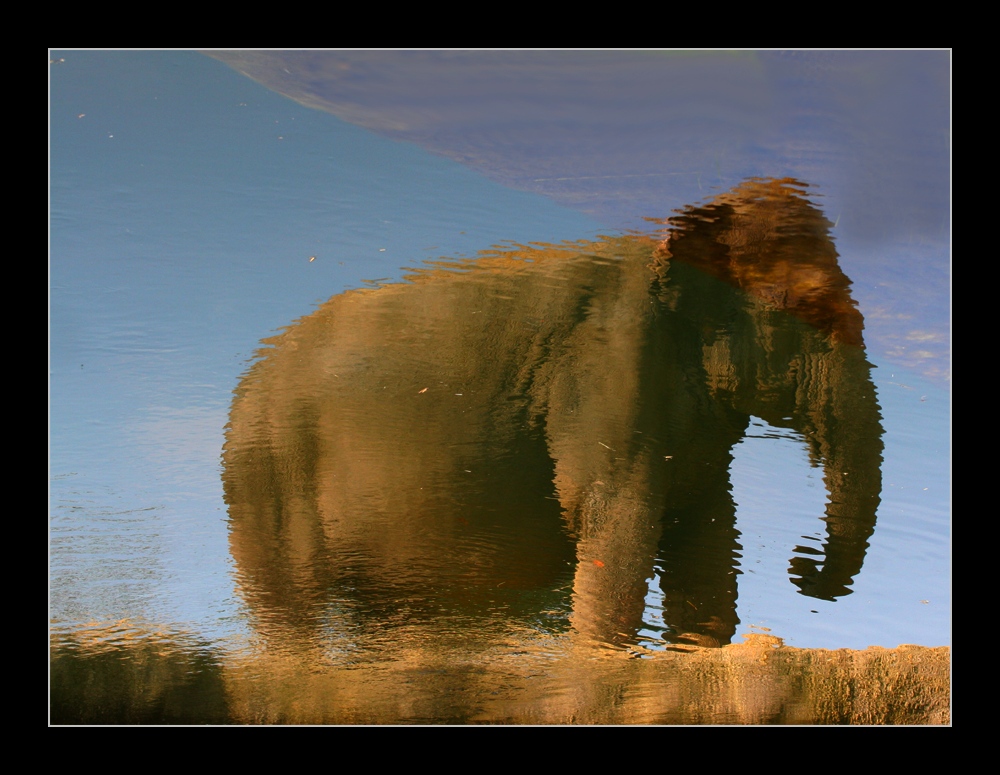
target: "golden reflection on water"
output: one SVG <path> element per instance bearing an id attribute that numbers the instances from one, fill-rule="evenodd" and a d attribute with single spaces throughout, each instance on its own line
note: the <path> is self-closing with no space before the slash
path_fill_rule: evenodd
<path id="1" fill-rule="evenodd" d="M 500 724 L 950 724 L 950 649 L 913 646 L 859 651 L 788 648 L 771 635 L 748 635 L 744 643 L 686 653 L 662 653 L 651 659 L 629 659 L 621 652 L 603 652 L 603 658 L 570 659 L 572 652 L 559 654 L 498 644 L 490 653 L 471 654 L 457 650 L 406 652 L 362 669 L 345 661 L 322 664 L 307 656 L 259 650 L 252 654 L 230 654 L 182 633 L 164 635 L 117 623 L 57 639 L 51 657 L 51 722 L 57 724 L 409 724 L 417 723 Z"/>

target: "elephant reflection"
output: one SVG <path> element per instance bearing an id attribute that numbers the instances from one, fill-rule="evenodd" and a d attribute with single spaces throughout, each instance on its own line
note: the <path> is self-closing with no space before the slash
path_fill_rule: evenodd
<path id="1" fill-rule="evenodd" d="M 665 221 L 666 237 L 629 236 L 556 247 L 531 247 L 485 252 L 478 259 L 417 271 L 408 282 L 338 295 L 273 339 L 236 389 L 224 453 L 224 484 L 231 522 L 231 545 L 245 595 L 267 631 L 315 633 L 331 616 L 390 624 L 397 618 L 424 622 L 454 611 L 487 621 L 502 603 L 504 617 L 522 618 L 567 597 L 573 632 L 601 642 L 618 643 L 636 635 L 655 562 L 660 568 L 669 641 L 727 644 L 736 630 L 738 532 L 728 478 L 733 446 L 744 437 L 751 415 L 803 434 L 829 493 L 822 546 L 796 548 L 789 575 L 803 594 L 829 600 L 846 594 L 863 561 L 879 503 L 882 428 L 862 339 L 863 319 L 852 301 L 822 214 L 806 198 L 801 182 L 755 179 Z"/>

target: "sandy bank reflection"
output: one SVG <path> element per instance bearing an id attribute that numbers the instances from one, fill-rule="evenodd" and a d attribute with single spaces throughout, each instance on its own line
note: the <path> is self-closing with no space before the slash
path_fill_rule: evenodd
<path id="1" fill-rule="evenodd" d="M 224 482 L 231 523 L 231 544 L 243 592 L 263 633 L 284 640 L 365 642 L 422 632 L 432 640 L 494 639 L 518 628 L 570 631 L 605 644 L 631 640 L 640 625 L 654 564 L 659 565 L 668 641 L 727 644 L 735 632 L 739 542 L 729 482 L 732 447 L 742 439 L 752 415 L 802 434 L 823 474 L 829 497 L 822 545 L 795 548 L 789 574 L 803 594 L 830 600 L 846 594 L 862 566 L 879 501 L 882 428 L 862 341 L 862 319 L 850 297 L 825 220 L 796 182 L 756 180 L 668 220 L 667 237 L 631 236 L 586 243 L 485 252 L 476 260 L 418 271 L 407 283 L 340 294 L 272 340 L 235 392 L 224 455 Z"/>
<path id="2" fill-rule="evenodd" d="M 119 626 L 89 628 L 53 639 L 50 672 L 50 724 L 498 724 L 950 724 L 950 650 L 909 646 L 830 651 L 791 648 L 766 635 L 750 635 L 743 643 L 682 654 L 662 653 L 654 659 L 630 659 L 619 653 L 604 652 L 605 659 L 555 660 L 510 650 L 482 654 L 426 652 L 413 661 L 397 660 L 376 670 L 359 670 L 349 664 L 319 665 L 307 654 L 303 660 L 269 651 L 243 655 L 212 647 L 185 633 L 134 632 L 124 638 Z"/>

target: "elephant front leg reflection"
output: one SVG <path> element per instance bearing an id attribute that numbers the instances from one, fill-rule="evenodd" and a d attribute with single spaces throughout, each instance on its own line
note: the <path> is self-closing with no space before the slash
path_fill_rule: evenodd
<path id="1" fill-rule="evenodd" d="M 645 624 L 650 579 L 657 575 L 662 592 L 662 625 L 666 642 L 718 647 L 731 642 L 739 622 L 736 611 L 738 563 L 741 549 L 735 524 L 735 505 L 729 492 L 727 461 L 700 462 L 703 476 L 686 489 L 678 485 L 672 504 L 666 506 L 664 497 L 636 497 L 636 493 L 610 492 L 603 482 L 594 488 L 583 507 L 586 522 L 580 529 L 574 585 L 573 627 L 586 637 L 603 643 L 622 644 L 633 640 Z"/>
<path id="2" fill-rule="evenodd" d="M 720 486 L 703 490 L 697 502 L 689 498 L 665 511 L 658 555 L 659 579 L 662 595 L 662 620 L 666 631 L 663 637 L 667 642 L 719 647 L 731 642 L 739 622 L 737 614 L 737 583 L 740 552 L 739 533 L 735 526 L 735 505 L 728 488 L 728 470 L 714 470 L 710 475 Z"/>
<path id="3" fill-rule="evenodd" d="M 653 574 L 656 549 L 660 534 L 660 523 L 653 518 L 647 501 L 632 492 L 628 494 L 607 492 L 604 482 L 595 485 L 586 505 L 586 521 L 577 544 L 577 566 L 574 580 L 572 625 L 575 630 L 589 639 L 604 643 L 621 644 L 633 640 L 643 621 L 648 580 Z"/>

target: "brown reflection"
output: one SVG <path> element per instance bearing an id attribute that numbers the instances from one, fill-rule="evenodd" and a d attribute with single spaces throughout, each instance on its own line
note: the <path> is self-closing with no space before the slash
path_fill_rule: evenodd
<path id="1" fill-rule="evenodd" d="M 358 670 L 347 664 L 326 665 L 267 650 L 246 654 L 228 651 L 181 633 L 126 631 L 112 624 L 53 637 L 50 661 L 50 723 L 57 725 L 104 724 L 364 724 L 450 723 L 461 724 L 950 724 L 950 649 L 912 646 L 833 651 L 789 648 L 772 636 L 752 634 L 741 644 L 684 654 L 662 653 L 651 659 L 632 659 L 620 652 L 606 652 L 603 659 L 554 659 L 549 655 L 502 648 L 471 660 L 465 650 L 409 653 L 377 670 Z"/>
<path id="2" fill-rule="evenodd" d="M 599 659 L 564 658 L 550 661 L 513 654 L 480 656 L 475 663 L 451 653 L 426 654 L 370 671 L 330 667 L 318 670 L 313 663 L 267 655 L 256 661 L 227 665 L 225 677 L 230 716 L 235 723 L 304 724 L 401 724 L 424 723 L 481 724 L 791 724 L 942 725 L 950 723 L 950 649 L 904 646 L 892 649 L 870 648 L 863 651 L 798 649 L 781 645 L 778 638 L 753 634 L 742 643 L 684 654 L 662 653 L 651 659 L 630 659 L 619 653 Z"/>
<path id="3" fill-rule="evenodd" d="M 223 655 L 207 643 L 188 634 L 146 630 L 123 621 L 116 624 L 94 624 L 70 633 L 53 634 L 50 641 L 49 704 L 50 724 L 227 724 L 231 719 L 224 686 Z"/>
<path id="4" fill-rule="evenodd" d="M 882 428 L 861 337 L 862 324 L 828 233 L 829 224 L 795 181 L 754 180 L 669 220 L 667 239 L 631 236 L 565 246 L 535 246 L 485 252 L 476 260 L 419 271 L 407 283 L 340 294 L 272 340 L 236 391 L 224 453 L 224 483 L 240 583 L 262 632 L 282 643 L 382 643 L 419 636 L 435 643 L 491 641 L 521 627 L 558 629 L 562 610 L 576 633 L 605 644 L 629 641 L 641 623 L 648 581 L 659 564 L 669 641 L 710 645 L 728 644 L 735 632 L 739 543 L 729 482 L 732 446 L 741 440 L 752 415 L 803 434 L 830 493 L 823 545 L 796 548 L 790 574 L 803 594 L 830 600 L 847 593 L 862 565 L 879 500 Z"/>

